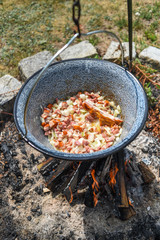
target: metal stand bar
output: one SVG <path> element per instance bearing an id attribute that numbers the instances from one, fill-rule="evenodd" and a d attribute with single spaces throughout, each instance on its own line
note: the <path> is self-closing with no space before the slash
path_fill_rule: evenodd
<path id="1" fill-rule="evenodd" d="M 132 0 L 127 0 L 128 12 L 128 26 L 129 42 L 129 69 L 133 68 L 132 67 Z"/>

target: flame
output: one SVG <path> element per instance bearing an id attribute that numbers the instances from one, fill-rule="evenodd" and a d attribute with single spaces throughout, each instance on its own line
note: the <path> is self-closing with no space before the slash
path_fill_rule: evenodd
<path id="1" fill-rule="evenodd" d="M 109 176 L 110 174 L 110 179 L 109 183 L 111 186 L 113 190 L 115 183 L 116 185 L 116 178 L 115 180 L 116 175 L 119 170 L 117 166 L 117 164 L 114 165 L 116 166 L 112 169 L 110 171 Z"/>
<path id="2" fill-rule="evenodd" d="M 72 192 L 71 187 L 69 187 L 70 193 L 71 194 L 71 198 L 69 202 L 70 204 L 73 200 L 73 196 Z"/>
<path id="3" fill-rule="evenodd" d="M 99 183 L 97 181 L 95 177 L 95 169 L 93 169 L 91 170 L 91 174 L 93 181 L 92 187 L 93 191 L 93 194 L 94 206 L 96 206 L 98 202 L 98 198 L 95 192 L 96 189 L 97 193 L 99 188 Z"/>
<path id="4" fill-rule="evenodd" d="M 124 163 L 125 168 L 125 172 L 127 172 L 127 162 L 128 164 L 127 158 Z"/>
<path id="5" fill-rule="evenodd" d="M 133 207 L 133 204 L 132 204 L 130 199 L 128 198 L 129 205 Z"/>

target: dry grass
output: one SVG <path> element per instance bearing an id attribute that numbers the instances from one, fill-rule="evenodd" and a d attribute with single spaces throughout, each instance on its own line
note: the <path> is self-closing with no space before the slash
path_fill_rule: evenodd
<path id="1" fill-rule="evenodd" d="M 72 21 L 72 0 L 41 0 L 37 1 L 25 0 L 0 0 L 0 32 L 1 36 L 0 43 L 0 76 L 8 73 L 18 78 L 18 72 L 17 65 L 20 60 L 35 53 L 46 49 L 54 53 L 62 46 L 64 45 L 73 34 L 74 25 Z M 106 29 L 114 32 L 124 41 L 128 41 L 127 24 L 127 1 L 99 0 L 81 0 L 82 11 L 81 16 L 81 27 L 84 33 L 85 32 L 98 29 Z M 157 1 L 151 1 L 147 0 L 139 1 L 133 1 L 133 22 L 134 28 L 133 37 L 137 47 L 138 52 L 149 45 L 159 46 L 160 20 L 160 3 Z M 105 51 L 109 42 L 107 37 L 103 35 L 97 35 L 97 37 L 89 37 L 91 42 L 98 47 L 100 53 L 103 54 Z M 137 15 L 139 12 L 140 16 Z"/>

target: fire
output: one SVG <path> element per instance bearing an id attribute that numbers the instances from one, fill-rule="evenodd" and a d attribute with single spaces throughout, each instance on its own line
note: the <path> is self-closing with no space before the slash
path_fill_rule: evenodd
<path id="1" fill-rule="evenodd" d="M 132 204 L 130 199 L 128 198 L 129 205 L 133 207 L 133 204 Z"/>
<path id="2" fill-rule="evenodd" d="M 70 193 L 71 194 L 71 198 L 69 202 L 70 204 L 73 200 L 73 196 L 72 192 L 71 187 L 69 187 Z"/>
<path id="3" fill-rule="evenodd" d="M 98 198 L 95 192 L 96 189 L 97 193 L 99 188 L 99 183 L 97 181 L 95 177 L 95 169 L 93 169 L 91 170 L 91 174 L 93 181 L 92 187 L 93 191 L 93 194 L 94 206 L 96 206 L 98 202 Z"/>
<path id="4" fill-rule="evenodd" d="M 116 185 L 116 178 L 115 180 L 116 175 L 119 170 L 117 166 L 117 164 L 114 165 L 116 166 L 112 169 L 110 171 L 109 176 L 110 174 L 110 179 L 109 183 L 111 186 L 113 190 L 115 183 Z"/>
<path id="5" fill-rule="evenodd" d="M 125 172 L 127 172 L 127 162 L 128 164 L 127 158 L 124 163 L 125 168 Z"/>

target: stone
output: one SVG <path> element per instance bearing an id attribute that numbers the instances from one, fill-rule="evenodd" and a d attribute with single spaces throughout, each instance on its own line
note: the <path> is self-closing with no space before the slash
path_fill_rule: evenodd
<path id="1" fill-rule="evenodd" d="M 121 57 L 121 51 L 119 43 L 120 42 L 112 41 L 106 52 L 106 53 L 103 58 L 105 60 L 113 60 L 117 59 Z M 124 51 L 124 58 L 129 58 L 129 42 L 123 42 L 122 44 Z M 132 46 L 132 58 L 134 59 L 136 57 L 136 53 L 135 44 L 133 41 Z"/>
<path id="2" fill-rule="evenodd" d="M 146 48 L 139 54 L 139 58 L 144 60 L 149 63 L 154 67 L 160 69 L 160 49 L 155 47 L 150 46 Z"/>
<path id="3" fill-rule="evenodd" d="M 0 78 L 0 109 L 7 112 L 12 112 L 13 110 L 14 101 L 17 94 L 22 85 L 22 83 L 15 78 L 10 75 L 6 75 Z"/>
<path id="4" fill-rule="evenodd" d="M 123 42 L 122 44 L 124 51 L 124 58 L 127 58 L 128 60 L 129 56 L 129 42 Z M 135 59 L 136 57 L 136 51 L 135 46 L 135 42 L 132 42 L 132 58 Z"/>
<path id="5" fill-rule="evenodd" d="M 19 62 L 18 66 L 19 72 L 21 79 L 22 80 L 24 81 L 30 77 L 36 72 L 42 68 L 50 61 L 53 56 L 49 51 L 43 51 L 34 55 L 23 59 Z M 54 60 L 53 63 L 57 61 L 55 60 Z"/>
<path id="6" fill-rule="evenodd" d="M 144 146 L 142 149 L 143 153 L 147 153 L 149 149 L 148 146 Z"/>
<path id="7" fill-rule="evenodd" d="M 46 193 L 50 192 L 51 191 L 47 188 L 43 188 L 43 192 Z"/>
<path id="8" fill-rule="evenodd" d="M 60 54 L 60 58 L 63 60 L 71 59 L 76 58 L 82 58 L 91 57 L 97 54 L 98 54 L 95 47 L 90 43 L 89 42 L 88 40 L 84 41 L 83 41 L 79 43 L 69 47 Z"/>
<path id="9" fill-rule="evenodd" d="M 31 221 L 32 219 L 31 215 L 30 217 L 29 215 L 27 218 L 28 221 Z"/>

